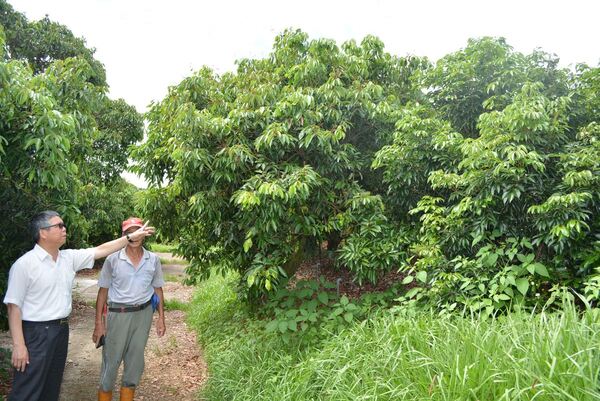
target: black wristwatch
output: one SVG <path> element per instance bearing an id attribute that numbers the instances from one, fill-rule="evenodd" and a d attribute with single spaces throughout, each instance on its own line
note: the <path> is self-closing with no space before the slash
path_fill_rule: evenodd
<path id="1" fill-rule="evenodd" d="M 126 234 L 125 236 L 127 240 L 129 243 L 133 243 L 134 241 L 130 238 L 129 234 Z"/>

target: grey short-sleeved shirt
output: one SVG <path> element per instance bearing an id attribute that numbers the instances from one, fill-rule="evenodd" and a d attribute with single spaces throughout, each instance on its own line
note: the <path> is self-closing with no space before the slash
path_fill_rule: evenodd
<path id="1" fill-rule="evenodd" d="M 98 286 L 104 288 L 108 288 L 108 298 L 109 302 L 132 305 L 142 304 L 148 301 L 154 292 L 154 288 L 162 287 L 164 284 L 162 269 L 159 257 L 153 253 L 143 249 L 143 256 L 138 267 L 135 268 L 128 257 L 124 249 L 107 256 L 105 261 L 98 282 Z"/>

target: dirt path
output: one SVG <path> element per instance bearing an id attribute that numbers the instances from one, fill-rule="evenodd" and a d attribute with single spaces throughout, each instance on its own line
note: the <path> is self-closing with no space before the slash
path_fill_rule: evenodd
<path id="1" fill-rule="evenodd" d="M 163 338 L 158 337 L 153 323 L 145 354 L 145 367 L 143 376 L 135 397 L 135 401 L 192 401 L 198 399 L 196 394 L 207 378 L 206 364 L 197 343 L 195 333 L 186 325 L 184 312 L 177 310 L 165 312 L 167 331 Z M 95 348 L 91 338 L 94 326 L 95 311 L 93 307 L 97 290 L 94 275 L 89 273 L 77 276 L 74 288 L 74 302 L 70 322 L 69 349 L 61 393 L 60 401 L 93 401 L 97 399 L 98 380 L 101 362 L 101 350 Z M 193 288 L 171 281 L 164 284 L 165 300 L 176 300 L 182 302 L 189 302 L 193 292 Z M 167 267 L 172 275 L 182 275 L 184 266 L 179 265 Z M 10 343 L 8 333 L 0 333 L 0 343 Z M 118 377 L 113 399 L 118 400 L 118 391 L 120 379 Z"/>

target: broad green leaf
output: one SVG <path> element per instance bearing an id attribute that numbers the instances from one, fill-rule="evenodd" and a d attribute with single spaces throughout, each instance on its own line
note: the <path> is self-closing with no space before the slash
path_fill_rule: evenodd
<path id="1" fill-rule="evenodd" d="M 540 263 L 534 263 L 533 265 L 536 273 L 542 276 L 550 278 L 548 277 L 550 277 L 547 269 L 546 266 Z"/>
<path id="2" fill-rule="evenodd" d="M 322 291 L 318 293 L 317 297 L 320 302 L 324 304 L 328 304 L 329 300 L 329 296 L 327 292 L 323 291 Z"/>
<path id="3" fill-rule="evenodd" d="M 529 288 L 529 282 L 527 278 L 520 278 L 516 279 L 516 286 L 519 291 L 522 295 L 526 295 L 527 292 Z"/>

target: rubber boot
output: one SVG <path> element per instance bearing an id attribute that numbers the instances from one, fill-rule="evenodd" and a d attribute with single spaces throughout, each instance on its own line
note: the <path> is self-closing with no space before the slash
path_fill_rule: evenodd
<path id="1" fill-rule="evenodd" d="M 135 388 L 133 387 L 121 387 L 120 396 L 120 401 L 132 401 L 134 400 L 134 396 Z"/>
<path id="2" fill-rule="evenodd" d="M 112 401 L 112 391 L 108 392 L 107 392 L 100 390 L 98 392 L 98 401 Z"/>

